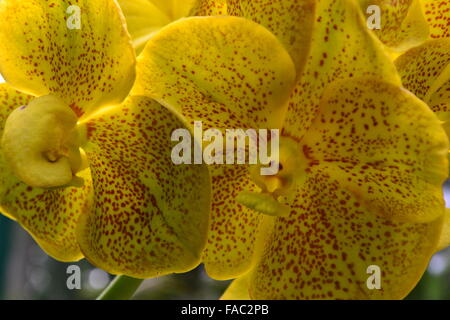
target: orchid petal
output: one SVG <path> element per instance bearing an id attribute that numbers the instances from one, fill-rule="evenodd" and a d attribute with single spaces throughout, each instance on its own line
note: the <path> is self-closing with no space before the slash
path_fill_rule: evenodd
<path id="1" fill-rule="evenodd" d="M 218 16 L 227 15 L 227 1 L 225 0 L 196 0 L 194 5 L 192 9 L 191 8 L 190 16 Z"/>
<path id="2" fill-rule="evenodd" d="M 135 56 L 122 14 L 116 2 L 112 0 L 78 0 L 76 7 L 71 6 L 71 1 L 58 1 L 50 2 L 43 0 L 24 1 L 20 0 L 5 0 L 0 2 L 0 28 L 9 31 L 0 33 L 0 69 L 6 81 L 20 91 L 37 96 L 52 94 L 59 96 L 80 116 L 106 105 L 119 104 L 127 95 L 135 78 Z M 80 20 L 75 19 L 78 11 L 80 15 Z"/>
<path id="3" fill-rule="evenodd" d="M 412 92 L 428 104 L 428 105 L 436 114 L 443 123 L 444 128 L 450 137 L 450 114 L 449 110 L 450 100 L 450 38 L 436 39 L 428 41 L 421 46 L 411 49 L 401 56 L 395 61 L 398 71 L 402 79 L 404 87 Z"/>
<path id="4" fill-rule="evenodd" d="M 373 31 L 382 42 L 391 49 L 398 52 L 404 51 L 421 44 L 429 38 L 429 28 L 421 6 L 420 0 L 359 0 L 360 5 L 362 10 L 368 19 L 370 15 L 366 12 L 369 7 L 373 5 L 380 7 L 380 18 L 381 22 L 380 29 L 374 29 Z"/>
<path id="5" fill-rule="evenodd" d="M 194 0 L 117 0 L 126 19 L 127 24 L 127 28 L 132 38 L 136 53 L 139 54 L 143 49 L 147 41 L 152 35 L 163 27 L 171 22 L 188 15 L 194 3 Z"/>
<path id="6" fill-rule="evenodd" d="M 397 59 L 395 63 L 402 80 L 404 87 L 426 102 L 430 107 L 436 111 L 445 111 L 434 108 L 439 107 L 440 103 L 445 101 L 449 104 L 450 98 L 447 96 L 446 100 L 442 95 L 439 95 L 440 92 L 448 91 L 450 84 L 450 39 L 437 39 L 428 41 L 421 46 L 411 49 Z"/>
<path id="7" fill-rule="evenodd" d="M 185 124 L 169 111 L 147 97 L 129 97 L 122 106 L 106 110 L 87 120 L 87 138 L 86 153 L 91 167 L 94 189 L 94 209 L 81 217 L 77 231 L 77 237 L 82 251 L 90 262 L 106 271 L 115 274 L 123 274 L 137 278 L 149 278 L 170 273 L 187 272 L 198 265 L 206 242 L 210 211 L 210 179 L 206 165 L 175 165 L 171 158 L 173 143 L 171 137 L 174 130 L 186 128 Z"/>
<path id="8" fill-rule="evenodd" d="M 254 128 L 280 128 L 285 114 L 287 100 L 294 83 L 295 69 L 291 59 L 276 37 L 260 25 L 245 19 L 236 17 L 195 17 L 178 21 L 166 27 L 151 39 L 139 59 L 135 93 L 150 96 L 191 121 L 202 120 L 205 127 L 222 129 L 229 128 L 243 129 Z"/>
<path id="9" fill-rule="evenodd" d="M 302 141 L 302 148 L 310 163 L 324 163 L 335 168 L 333 177 L 340 181 L 342 188 L 351 192 L 373 213 L 387 219 L 398 221 L 425 222 L 433 221 L 442 215 L 443 202 L 442 186 L 448 174 L 447 163 L 448 140 L 438 118 L 429 109 L 427 105 L 410 93 L 387 83 L 369 79 L 363 80 L 355 79 L 337 82 L 326 91 L 317 117 L 308 133 Z"/>
<path id="10" fill-rule="evenodd" d="M 337 80 L 355 77 L 376 77 L 395 84 L 400 84 L 400 80 L 394 65 L 381 44 L 368 29 L 360 14 L 360 10 L 353 1 L 332 0 L 324 0 L 317 3 L 315 22 L 310 54 L 304 72 L 291 96 L 288 111 L 289 117 L 286 118 L 284 129 L 286 135 L 300 140 L 308 129 L 315 117 L 324 91 L 328 85 Z"/>
<path id="11" fill-rule="evenodd" d="M 421 0 L 424 9 L 424 13 L 430 27 L 430 34 L 431 38 L 450 38 L 450 27 L 449 29 L 450 21 L 450 1 L 446 0 Z"/>
<path id="12" fill-rule="evenodd" d="M 302 177 L 296 180 L 295 196 L 280 197 L 279 202 L 290 207 L 290 216 L 277 218 L 272 233 L 266 237 L 266 248 L 251 275 L 249 294 L 254 299 L 362 299 L 373 298 L 396 299 L 403 298 L 417 283 L 436 249 L 444 219 L 444 205 L 442 187 L 448 173 L 446 155 L 448 141 L 438 119 L 424 103 L 408 92 L 392 84 L 372 79 L 350 79 L 337 82 L 327 89 L 321 102 L 318 115 L 299 146 L 300 160 L 308 162 Z M 382 286 L 375 291 L 366 284 L 374 267 L 379 268 Z"/>
<path id="13" fill-rule="evenodd" d="M 256 22 L 264 26 L 274 34 L 281 42 L 290 54 L 296 66 L 297 74 L 300 75 L 309 54 L 310 46 L 315 15 L 315 6 L 317 1 L 311 0 L 230 0 L 228 2 L 228 13 L 232 15 L 244 17 Z"/>
<path id="14" fill-rule="evenodd" d="M 401 299 L 415 286 L 425 270 L 436 247 L 443 218 L 427 223 L 407 223 L 390 221 L 376 215 L 363 205 L 354 193 L 344 189 L 339 182 L 332 177 L 333 168 L 323 165 L 312 168 L 303 184 L 298 186 L 294 200 L 290 204 L 292 212 L 289 217 L 277 218 L 272 235 L 267 238 L 267 246 L 259 263 L 250 276 L 249 295 L 253 299 Z M 369 285 L 374 283 L 369 279 L 378 266 L 381 286 L 378 290 L 371 290 Z"/>
<path id="15" fill-rule="evenodd" d="M 246 274 L 234 280 L 233 281 L 229 286 L 221 297 L 220 300 L 249 300 L 251 299 L 249 293 L 250 278 L 250 274 Z"/>
<path id="16" fill-rule="evenodd" d="M 242 191 L 252 191 L 257 192 L 259 189 L 251 180 L 247 166 L 235 166 L 219 165 L 210 167 L 212 178 L 213 195 L 211 224 L 208 238 L 208 242 L 202 260 L 209 276 L 218 280 L 225 280 L 235 278 L 248 271 L 255 262 L 255 243 L 261 231 L 262 215 L 236 202 L 236 199 Z"/>

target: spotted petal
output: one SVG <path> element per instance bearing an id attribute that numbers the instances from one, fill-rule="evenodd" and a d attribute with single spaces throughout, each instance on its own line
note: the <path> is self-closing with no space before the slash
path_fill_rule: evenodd
<path id="1" fill-rule="evenodd" d="M 264 26 L 280 39 L 280 40 L 290 54 L 295 64 L 298 75 L 300 75 L 309 52 L 314 22 L 316 1 L 314 0 L 228 0 L 228 14 L 244 17 L 252 20 Z"/>
<path id="2" fill-rule="evenodd" d="M 322 100 L 318 115 L 310 130 L 303 140 L 303 150 L 310 163 L 324 163 L 335 168 L 333 177 L 340 181 L 342 187 L 351 192 L 373 213 L 385 218 L 400 221 L 416 221 L 425 222 L 434 220 L 442 215 L 443 202 L 441 189 L 447 174 L 447 155 L 448 141 L 438 119 L 429 109 L 427 105 L 410 93 L 399 88 L 376 80 L 355 80 L 340 81 L 327 90 Z"/>
<path id="3" fill-rule="evenodd" d="M 192 18 L 177 22 L 167 27 L 150 40 L 139 61 L 137 85 L 144 94 L 152 96 L 168 107 L 180 113 L 190 121 L 199 120 L 203 121 L 203 131 L 211 128 L 224 129 L 280 128 L 285 112 L 287 99 L 295 78 L 295 68 L 288 54 L 274 36 L 263 27 L 243 18 L 231 17 L 217 18 Z M 260 224 L 260 215 L 240 205 L 234 200 L 242 190 L 254 191 L 258 188 L 250 179 L 248 167 L 220 165 L 211 168 L 213 183 L 213 198 L 211 231 L 204 257 L 204 262 L 209 275 L 218 279 L 234 278 L 248 270 L 252 263 L 254 255 L 254 245 Z"/>
<path id="4" fill-rule="evenodd" d="M 171 22 L 188 15 L 193 5 L 194 0 L 117 0 L 126 19 L 127 24 L 127 28 L 133 40 L 133 45 L 138 55 L 142 51 L 146 43 L 151 36 L 160 29 Z"/>
<path id="5" fill-rule="evenodd" d="M 427 223 L 404 223 L 387 220 L 375 214 L 358 199 L 354 193 L 343 188 L 340 182 L 333 177 L 334 167 L 325 165 L 311 168 L 306 180 L 297 188 L 295 200 L 290 203 L 291 213 L 287 218 L 277 218 L 272 234 L 267 241 L 267 246 L 261 260 L 250 277 L 249 295 L 253 299 L 400 299 L 410 292 L 422 275 L 435 249 L 443 219 Z M 370 285 L 375 285 L 372 275 L 379 270 L 381 286 L 379 290 L 370 290 Z"/>
<path id="6" fill-rule="evenodd" d="M 444 121 L 448 121 L 450 116 L 449 112 L 450 94 L 450 39 L 439 39 L 431 40 L 416 48 L 411 49 L 396 60 L 396 65 L 403 82 L 404 87 L 411 91 L 416 95 L 427 103 L 434 112 Z"/>
<path id="7" fill-rule="evenodd" d="M 248 167 L 241 165 L 218 165 L 209 167 L 212 177 L 212 216 L 208 242 L 202 260 L 209 276 L 215 279 L 224 280 L 237 277 L 246 272 L 254 262 L 255 256 L 255 242 L 261 230 L 262 215 L 236 202 L 236 199 L 241 192 L 246 191 L 258 192 L 260 190 L 251 180 Z"/>
<path id="8" fill-rule="evenodd" d="M 316 116 L 317 110 L 324 91 L 333 81 L 354 77 L 368 77 L 373 76 L 399 85 L 400 80 L 391 59 L 387 55 L 382 45 L 367 28 L 366 23 L 360 14 L 360 10 L 353 1 L 334 0 L 324 0 L 317 3 L 315 22 L 310 53 L 303 73 L 290 99 L 288 114 L 284 128 L 285 134 L 299 139 L 303 136 Z"/>
<path id="9" fill-rule="evenodd" d="M 327 90 L 322 100 L 318 116 L 299 147 L 299 159 L 307 164 L 305 171 L 296 182 L 295 195 L 278 199 L 291 209 L 289 216 L 277 218 L 271 235 L 267 238 L 265 252 L 250 278 L 249 293 L 253 299 L 332 299 L 403 298 L 415 285 L 421 276 L 437 246 L 444 219 L 444 207 L 442 186 L 447 174 L 446 153 L 448 142 L 438 120 L 423 102 L 397 86 L 376 80 L 353 80 L 339 81 Z M 372 283 L 370 275 L 378 270 L 381 277 L 381 289 L 369 290 Z"/>
<path id="10" fill-rule="evenodd" d="M 173 130 L 185 128 L 184 124 L 172 113 L 149 98 L 139 97 L 131 97 L 120 107 L 113 108 L 94 116 L 86 123 L 89 142 L 86 149 L 92 173 L 94 189 L 94 209 L 81 217 L 77 233 L 80 246 L 87 259 L 97 266 L 113 274 L 124 274 L 138 278 L 148 278 L 175 272 L 185 272 L 197 266 L 206 241 L 210 209 L 210 178 L 206 167 L 202 165 L 175 165 L 171 160 L 172 146 L 171 138 Z"/>
<path id="11" fill-rule="evenodd" d="M 195 3 L 191 10 L 190 15 L 191 16 L 216 16 L 227 15 L 227 1 L 225 0 L 195 0 Z"/>
<path id="12" fill-rule="evenodd" d="M 421 0 L 424 11 L 425 16 L 430 27 L 430 36 L 433 38 L 450 38 L 450 27 L 449 29 L 450 21 L 450 1 L 446 0 Z"/>
<path id="13" fill-rule="evenodd" d="M 0 2 L 0 28 L 5 31 L 0 33 L 0 70 L 6 81 L 19 90 L 37 96 L 41 96 L 51 93 L 62 97 L 80 116 L 102 106 L 120 103 L 127 95 L 134 81 L 135 56 L 123 17 L 117 4 L 112 0 L 79 0 L 76 6 L 71 6 L 73 1 L 56 1 L 34 0 L 30 1 L 14 0 L 6 0 Z M 80 20 L 76 19 L 79 13 Z"/>
<path id="14" fill-rule="evenodd" d="M 369 8 L 374 5 L 380 7 L 380 28 L 372 30 L 383 43 L 393 50 L 402 52 L 421 44 L 429 38 L 429 27 L 422 9 L 420 0 L 359 0 L 362 11 L 366 13 L 366 17 L 370 23 L 371 15 L 377 14 Z"/>
<path id="15" fill-rule="evenodd" d="M 250 277 L 251 273 L 249 273 L 249 274 L 241 276 L 232 282 L 221 297 L 220 299 L 223 300 L 250 300 L 249 289 L 250 281 Z"/>
<path id="16" fill-rule="evenodd" d="M 450 111 L 449 107 L 450 103 L 450 38 L 443 39 L 436 39 L 428 41 L 421 46 L 411 49 L 401 56 L 395 61 L 398 71 L 405 87 L 427 103 L 443 123 L 443 126 L 450 138 Z"/>
<path id="17" fill-rule="evenodd" d="M 92 188 L 89 171 L 87 170 L 78 174 L 85 179 L 85 185 L 80 188 L 69 188 L 49 190 L 29 187 L 16 178 L 9 168 L 0 151 L 0 211 L 5 215 L 15 220 L 33 236 L 42 249 L 57 260 L 66 261 L 77 261 L 83 257 L 77 242 L 75 233 L 76 225 L 81 214 L 90 209 Z M 3 83 L 0 87 L 0 133 L 2 133 L 7 116 L 16 108 L 26 104 L 34 97 L 18 92 Z"/>
<path id="18" fill-rule="evenodd" d="M 159 101 L 166 106 L 191 120 L 202 120 L 205 128 L 280 128 L 285 114 L 287 98 L 293 86 L 295 75 L 295 68 L 289 56 L 275 36 L 259 25 L 246 19 L 235 17 L 194 17 L 175 22 L 162 30 L 150 40 L 139 60 L 135 93 L 149 96 Z"/>

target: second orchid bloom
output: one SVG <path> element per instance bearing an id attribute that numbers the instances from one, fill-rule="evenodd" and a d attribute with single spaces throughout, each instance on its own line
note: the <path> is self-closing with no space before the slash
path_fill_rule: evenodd
<path id="1" fill-rule="evenodd" d="M 150 39 L 138 61 L 138 76 L 134 92 L 151 97 L 191 122 L 201 120 L 206 128 L 278 128 L 282 130 L 280 173 L 274 177 L 256 177 L 251 166 L 211 165 L 212 185 L 212 222 L 203 261 L 209 275 L 217 280 L 237 278 L 223 298 L 284 299 L 330 299 L 403 298 L 410 292 L 422 275 L 432 255 L 444 245 L 440 236 L 448 225 L 441 186 L 448 176 L 447 162 L 448 140 L 439 120 L 425 103 L 404 88 L 389 51 L 368 28 L 356 1 L 226 1 L 227 17 L 194 17 L 176 22 L 164 28 Z M 382 288 L 374 291 L 366 283 L 371 265 L 381 268 Z M 205 14 L 217 14 L 218 1 L 202 1 Z M 257 201 L 264 202 L 275 211 L 255 210 Z"/>

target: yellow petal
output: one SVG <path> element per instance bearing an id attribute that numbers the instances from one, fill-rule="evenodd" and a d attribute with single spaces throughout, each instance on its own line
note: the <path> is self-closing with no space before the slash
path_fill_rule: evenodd
<path id="1" fill-rule="evenodd" d="M 374 12 L 366 13 L 369 6 L 375 5 L 380 8 L 380 29 L 374 29 L 373 31 L 381 41 L 391 49 L 402 52 L 421 44 L 429 38 L 429 28 L 421 6 L 420 0 L 405 0 L 401 1 L 393 0 L 359 0 L 361 8 L 369 22 Z"/>
<path id="2" fill-rule="evenodd" d="M 449 110 L 450 98 L 450 38 L 436 39 L 427 42 L 421 46 L 411 49 L 397 59 L 395 62 L 400 75 L 401 75 L 404 87 L 412 92 L 427 103 L 428 105 L 436 114 L 443 123 L 444 128 L 450 137 L 450 114 Z"/>
<path id="3" fill-rule="evenodd" d="M 212 177 L 212 210 L 211 223 L 207 246 L 202 259 L 209 277 L 219 280 L 223 280 L 235 278 L 249 270 L 255 261 L 255 244 L 262 227 L 261 225 L 263 216 L 237 202 L 236 199 L 242 191 L 259 191 L 257 187 L 251 180 L 247 166 L 239 165 L 217 165 L 219 166 L 209 166 Z"/>
<path id="4" fill-rule="evenodd" d="M 80 116 L 104 105 L 118 104 L 126 97 L 134 79 L 135 56 L 123 17 L 117 4 L 112 0 L 84 0 L 76 2 L 79 10 L 74 7 L 69 8 L 71 1 L 58 1 L 50 2 L 42 0 L 29 1 L 15 0 L 6 0 L 0 2 L 0 29 L 9 31 L 0 33 L 0 70 L 6 81 L 19 90 L 38 96 L 46 95 L 51 93 L 60 97 Z M 76 21 L 77 12 L 81 12 L 79 30 Z"/>
<path id="5" fill-rule="evenodd" d="M 188 15 L 195 0 L 117 0 L 126 19 L 127 24 L 127 28 L 132 38 L 136 53 L 139 54 L 144 48 L 146 43 L 151 36 L 160 29 L 171 22 Z"/>
<path id="6" fill-rule="evenodd" d="M 137 94 L 143 94 L 151 97 L 190 120 L 202 120 L 205 128 L 230 128 L 237 129 L 260 128 L 280 128 L 285 114 L 287 100 L 295 80 L 295 69 L 291 59 L 275 36 L 258 24 L 242 18 L 234 17 L 195 17 L 178 21 L 164 28 L 149 41 L 138 62 L 138 76 L 135 89 Z"/>
<path id="7" fill-rule="evenodd" d="M 251 267 L 246 269 L 251 271 L 246 273 L 242 273 L 239 277 L 232 282 L 220 299 L 223 300 L 250 300 L 249 290 L 250 282 L 250 277 L 253 271 L 253 268 L 256 264 L 261 256 L 263 255 L 266 244 L 266 241 L 270 236 L 274 227 L 274 223 L 276 220 L 272 217 L 267 215 L 259 219 L 258 233 L 256 239 L 252 237 L 252 241 L 255 241 L 253 253 L 254 256 Z"/>
<path id="8" fill-rule="evenodd" d="M 442 186 L 448 174 L 447 164 L 448 140 L 439 120 L 423 102 L 410 93 L 393 85 L 375 80 L 361 80 L 355 79 L 336 83 L 327 90 L 322 101 L 318 116 L 302 142 L 302 147 L 311 163 L 326 163 L 334 168 L 332 176 L 340 182 L 342 188 L 353 193 L 356 198 L 375 214 L 381 217 L 398 221 L 426 222 L 434 220 L 442 215 L 443 205 Z"/>
<path id="9" fill-rule="evenodd" d="M 450 246 L 450 209 L 446 209 L 446 212 L 444 218 L 443 229 L 442 229 L 436 251 L 444 250 L 445 249 Z"/>
<path id="10" fill-rule="evenodd" d="M 187 15 L 193 6 L 196 0 L 147 0 L 152 3 L 162 11 L 172 21 L 176 20 Z"/>
<path id="11" fill-rule="evenodd" d="M 333 0 L 323 0 L 317 4 L 311 51 L 304 71 L 290 99 L 288 114 L 284 129 L 286 135 L 300 139 L 305 133 L 316 115 L 320 100 L 326 87 L 334 81 L 345 78 L 374 76 L 389 82 L 399 84 L 400 80 L 393 64 L 380 43 L 368 29 L 366 23 L 362 18 L 360 10 L 353 1 Z"/>
<path id="12" fill-rule="evenodd" d="M 75 229 L 79 216 L 84 212 L 90 209 L 91 193 L 92 189 L 89 171 L 85 171 L 79 174 L 85 179 L 85 185 L 81 188 L 48 189 L 34 188 L 27 186 L 15 177 L 4 160 L 2 153 L 0 153 L 0 211 L 7 216 L 15 220 L 30 233 L 43 250 L 56 259 L 62 261 L 77 261 L 83 257 L 78 245 L 75 234 Z M 27 104 L 33 97 L 16 91 L 3 83 L 0 87 L 0 132 L 2 132 L 7 116 L 16 108 Z"/>
<path id="13" fill-rule="evenodd" d="M 254 21 L 264 26 L 274 34 L 281 42 L 290 54 L 295 64 L 298 75 L 300 75 L 309 53 L 315 14 L 316 0 L 232 0 L 228 2 L 228 13 L 232 15 L 244 17 Z"/>
<path id="14" fill-rule="evenodd" d="M 440 103 L 431 103 L 431 98 L 438 100 L 439 96 L 434 94 L 440 90 L 443 90 L 444 84 L 449 83 L 450 75 L 450 39 L 438 39 L 428 41 L 421 46 L 411 49 L 397 59 L 395 63 L 402 80 L 404 87 L 429 104 L 432 108 Z"/>
<path id="15" fill-rule="evenodd" d="M 86 150 L 92 173 L 95 195 L 94 210 L 82 216 L 77 232 L 80 246 L 87 259 L 95 265 L 113 274 L 123 274 L 137 278 L 148 278 L 175 272 L 185 272 L 197 266 L 206 242 L 210 210 L 210 180 L 206 165 L 176 165 L 172 162 L 171 155 L 174 144 L 171 140 L 172 131 L 186 127 L 175 115 L 149 98 L 139 97 L 130 97 L 122 106 L 110 109 L 96 115 L 86 123 L 88 139 Z"/>
<path id="16" fill-rule="evenodd" d="M 245 275 L 238 278 L 232 282 L 221 297 L 220 300 L 250 300 L 249 291 L 248 293 L 250 279 L 249 275 Z"/>
<path id="17" fill-rule="evenodd" d="M 450 63 L 446 69 L 443 73 L 441 78 L 439 79 L 440 81 L 434 84 L 440 86 L 431 95 L 428 100 L 428 104 L 437 114 L 440 118 L 439 114 L 444 113 L 449 114 L 450 96 Z M 442 118 L 443 121 L 448 121 L 448 118 Z"/>
<path id="18" fill-rule="evenodd" d="M 298 186 L 294 200 L 286 203 L 291 207 L 290 217 L 276 219 L 274 231 L 267 240 L 267 245 L 261 260 L 250 276 L 249 292 L 251 299 L 401 299 L 411 291 L 425 270 L 437 243 L 442 222 L 442 217 L 434 222 L 419 224 L 394 222 L 379 217 L 361 203 L 353 193 L 342 188 L 339 182 L 332 177 L 333 167 L 323 165 L 312 167 L 304 184 Z M 370 290 L 367 284 L 375 284 L 372 277 L 375 267 L 379 267 L 381 288 Z"/>
<path id="19" fill-rule="evenodd" d="M 227 1 L 225 0 L 195 0 L 195 3 L 191 10 L 190 15 L 191 16 L 216 16 L 227 15 Z"/>
<path id="20" fill-rule="evenodd" d="M 450 2 L 447 0 L 421 0 L 424 9 L 424 13 L 430 27 L 430 36 L 433 38 L 446 38 L 450 37 Z"/>

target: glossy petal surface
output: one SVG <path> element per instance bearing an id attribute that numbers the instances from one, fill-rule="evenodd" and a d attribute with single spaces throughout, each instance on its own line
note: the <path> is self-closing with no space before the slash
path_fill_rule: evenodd
<path id="1" fill-rule="evenodd" d="M 450 37 L 450 30 L 449 26 L 450 22 L 450 1 L 446 0 L 421 0 L 424 11 L 425 16 L 429 24 L 430 28 L 430 36 L 433 38 L 446 38 Z"/>
<path id="2" fill-rule="evenodd" d="M 274 34 L 282 43 L 290 54 L 295 64 L 298 75 L 300 75 L 309 53 L 314 22 L 316 1 L 312 0 L 231 0 L 227 1 L 229 14 L 244 17 L 256 22 L 264 26 Z"/>
<path id="3" fill-rule="evenodd" d="M 329 88 L 323 98 L 318 116 L 302 142 L 305 155 L 310 163 L 324 163 L 335 168 L 333 175 L 345 189 L 353 193 L 374 213 L 385 218 L 400 221 L 430 222 L 442 215 L 443 201 L 441 187 L 447 175 L 446 165 L 447 161 L 446 157 L 448 142 L 438 119 L 429 109 L 427 105 L 410 93 L 395 86 L 374 80 L 347 80 L 335 84 Z"/>
<path id="4" fill-rule="evenodd" d="M 132 38 L 135 49 L 138 55 L 142 51 L 146 43 L 151 36 L 160 29 L 171 22 L 188 15 L 195 1 L 191 0 L 119 0 L 118 2 L 122 10 L 127 22 L 127 28 Z"/>
<path id="5" fill-rule="evenodd" d="M 87 123 L 89 144 L 86 149 L 91 168 L 95 193 L 94 210 L 80 220 L 78 231 L 78 238 L 81 248 L 87 259 L 104 270 L 114 274 L 124 274 L 138 278 L 148 278 L 175 272 L 185 272 L 195 267 L 199 262 L 206 240 L 209 221 L 210 205 L 210 182 L 207 168 L 202 165 L 174 165 L 171 158 L 172 147 L 171 136 L 173 131 L 186 126 L 169 111 L 149 98 L 139 97 L 130 97 L 122 106 L 107 110 L 91 119 Z"/>
<path id="6" fill-rule="evenodd" d="M 334 168 L 321 166 L 311 169 L 305 183 L 297 189 L 295 200 L 290 204 L 292 212 L 289 217 L 277 219 L 272 236 L 268 239 L 266 250 L 251 279 L 250 296 L 254 299 L 362 299 L 373 298 L 394 299 L 403 298 L 415 285 L 424 272 L 438 240 L 442 219 L 433 222 L 421 224 L 409 223 L 398 223 L 381 218 L 365 207 L 353 193 L 344 189 L 340 183 L 332 177 Z M 367 272 L 367 268 L 373 264 L 381 268 L 381 290 L 369 290 L 366 283 L 370 276 Z"/>
<path id="7" fill-rule="evenodd" d="M 191 8 L 190 16 L 216 16 L 227 15 L 227 1 L 225 0 L 195 0 L 195 3 L 192 9 Z"/>
<path id="8" fill-rule="evenodd" d="M 374 29 L 373 31 L 382 42 L 390 48 L 396 51 L 404 51 L 421 44 L 428 39 L 430 31 L 421 6 L 420 0 L 377 0 L 373 1 L 369 0 L 359 0 L 363 12 L 369 21 L 374 12 L 366 13 L 368 7 L 376 4 L 380 9 L 380 29 Z"/>
<path id="9" fill-rule="evenodd" d="M 148 95 L 190 120 L 201 120 L 206 128 L 240 129 L 255 128 L 280 128 L 286 109 L 286 101 L 294 83 L 295 69 L 290 57 L 275 37 L 263 27 L 246 19 L 235 17 L 195 17 L 182 20 L 168 26 L 151 39 L 139 60 L 136 93 Z"/>
<path id="10" fill-rule="evenodd" d="M 450 114 L 449 110 L 450 98 L 450 39 L 446 38 L 444 39 L 437 39 L 428 41 L 423 45 L 408 51 L 397 59 L 395 62 L 400 75 L 401 75 L 404 87 L 426 102 L 430 107 L 444 123 L 444 127 L 450 136 Z"/>
<path id="11" fill-rule="evenodd" d="M 220 299 L 223 300 L 250 300 L 249 290 L 249 286 L 250 282 L 249 276 L 244 275 L 238 278 L 232 282 L 221 297 Z"/>
<path id="12" fill-rule="evenodd" d="M 324 0 L 317 3 L 311 50 L 302 76 L 291 96 L 289 105 L 288 116 L 285 123 L 284 130 L 286 135 L 299 139 L 303 136 L 316 116 L 317 110 L 324 91 L 328 85 L 337 80 L 355 77 L 378 77 L 398 85 L 400 81 L 393 64 L 386 54 L 380 42 L 368 30 L 365 22 L 360 14 L 360 10 L 352 1 L 332 0 Z"/>
<path id="13" fill-rule="evenodd" d="M 43 0 L 24 1 L 20 0 L 5 0 L 0 3 L 0 28 L 9 31 L 0 33 L 0 70 L 6 81 L 17 89 L 40 97 L 50 93 L 60 96 L 80 116 L 104 105 L 118 104 L 126 97 L 135 77 L 135 56 L 123 17 L 115 1 L 111 0 L 81 0 L 77 2 L 80 14 L 80 29 L 76 28 L 75 17 L 77 10 L 66 12 L 73 1 L 59 1 L 51 2 Z"/>

